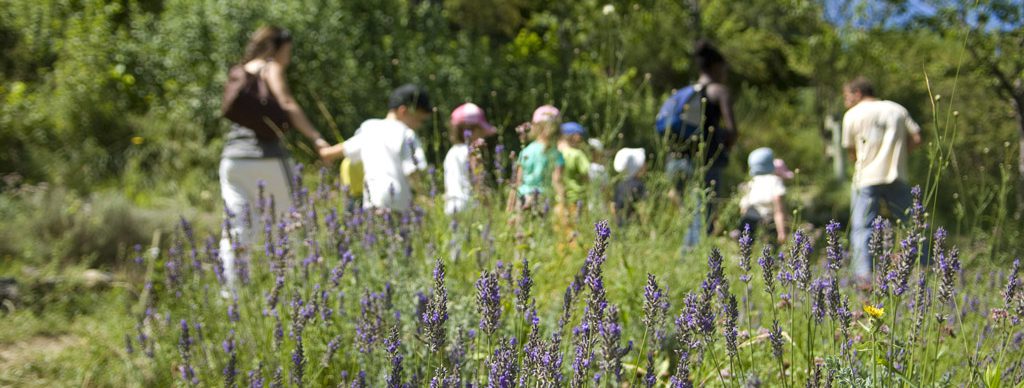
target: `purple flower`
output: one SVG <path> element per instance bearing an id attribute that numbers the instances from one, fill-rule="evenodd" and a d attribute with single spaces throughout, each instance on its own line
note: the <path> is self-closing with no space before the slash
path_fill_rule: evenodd
<path id="1" fill-rule="evenodd" d="M 811 286 L 810 291 L 812 299 L 812 316 L 817 324 L 821 324 L 828 313 L 828 304 L 826 295 L 831 288 L 831 282 L 825 279 L 818 278 L 814 280 Z"/>
<path id="2" fill-rule="evenodd" d="M 259 369 L 257 369 L 248 371 L 248 375 L 250 383 L 249 388 L 263 388 L 264 386 L 263 377 L 262 379 L 261 373 Z"/>
<path id="3" fill-rule="evenodd" d="M 725 315 L 726 317 L 724 330 L 727 352 L 730 357 L 736 357 L 738 353 L 738 347 L 737 340 L 738 334 L 737 325 L 739 312 L 737 305 L 737 301 L 734 295 L 730 294 L 729 293 L 725 307 Z"/>
<path id="4" fill-rule="evenodd" d="M 762 269 L 762 277 L 765 284 L 764 291 L 770 295 L 774 295 L 775 287 L 774 278 L 775 280 L 775 265 L 776 265 L 774 257 L 771 253 L 770 249 L 767 245 L 762 248 L 762 254 L 758 261 L 759 264 Z"/>
<path id="5" fill-rule="evenodd" d="M 827 267 L 832 271 L 838 271 L 842 264 L 842 246 L 839 237 L 840 224 L 834 220 L 831 220 L 826 227 L 826 257 Z"/>
<path id="6" fill-rule="evenodd" d="M 197 385 L 199 381 L 191 362 L 191 347 L 193 343 L 193 339 L 190 335 L 189 330 L 189 326 L 186 320 L 182 319 L 180 322 L 181 330 L 178 347 L 180 356 L 182 357 L 182 364 L 179 368 L 181 378 L 187 383 L 193 385 Z"/>
<path id="7" fill-rule="evenodd" d="M 490 388 L 510 388 L 516 386 L 518 381 L 519 365 L 517 361 L 517 356 L 516 341 L 514 337 L 501 341 L 491 357 L 487 360 L 488 372 L 488 381 L 487 386 Z"/>
<path id="8" fill-rule="evenodd" d="M 446 323 L 448 318 L 447 303 L 447 290 L 445 284 L 445 268 L 442 259 L 438 258 L 436 261 L 433 273 L 434 286 L 431 299 L 427 303 L 426 308 L 422 315 L 421 319 L 428 347 L 431 352 L 436 352 L 444 348 L 446 337 Z"/>
<path id="9" fill-rule="evenodd" d="M 769 334 L 769 338 L 771 343 L 773 355 L 776 359 L 781 361 L 783 356 L 784 340 L 780 326 L 778 320 L 773 320 L 773 324 Z"/>
<path id="10" fill-rule="evenodd" d="M 1024 297 L 1022 297 L 1019 277 L 1020 265 L 1020 259 L 1015 259 L 1008 280 L 1003 292 L 1004 304 L 1007 310 L 1014 313 L 1015 319 L 1021 319 L 1024 315 Z"/>
<path id="11" fill-rule="evenodd" d="M 518 287 L 516 290 L 516 307 L 521 311 L 526 311 L 530 298 L 530 292 L 533 284 L 533 280 L 530 272 L 528 259 L 524 257 L 522 262 L 522 266 L 519 278 L 517 282 Z"/>
<path id="12" fill-rule="evenodd" d="M 956 276 L 960 271 L 959 251 L 955 248 L 946 252 L 945 245 L 946 231 L 940 227 L 935 233 L 933 255 L 936 259 L 935 263 L 937 276 L 940 279 L 938 291 L 938 297 L 939 303 L 945 305 L 951 300 L 954 292 L 954 284 Z"/>
<path id="13" fill-rule="evenodd" d="M 666 318 L 669 307 L 668 297 L 660 288 L 654 275 L 649 273 L 647 284 L 644 289 L 644 312 L 643 323 L 647 331 L 653 333 L 657 343 L 661 342 L 665 335 L 663 326 Z"/>
<path id="14" fill-rule="evenodd" d="M 646 371 L 644 378 L 645 387 L 650 388 L 654 387 L 657 381 L 657 373 L 655 372 L 654 357 L 654 351 L 648 351 L 646 358 L 647 362 Z"/>
<path id="15" fill-rule="evenodd" d="M 723 258 L 720 252 L 717 248 L 712 248 L 707 260 L 708 265 L 707 282 L 712 291 L 716 291 L 723 295 L 728 293 L 728 284 L 724 274 L 723 263 Z"/>
<path id="16" fill-rule="evenodd" d="M 340 348 L 341 344 L 342 337 L 341 335 L 337 335 L 328 342 L 326 350 L 321 362 L 321 367 L 329 369 L 330 364 L 333 357 Z"/>
<path id="17" fill-rule="evenodd" d="M 223 374 L 225 381 L 225 387 L 232 387 L 237 386 L 236 381 L 237 371 L 236 367 L 237 361 L 237 355 L 235 349 L 235 345 L 233 337 L 235 332 L 232 330 L 229 335 L 229 338 L 222 342 L 222 347 L 224 351 L 228 356 L 228 361 L 223 370 Z"/>
<path id="18" fill-rule="evenodd" d="M 739 242 L 740 252 L 739 266 L 744 273 L 741 277 L 742 282 L 748 282 L 750 278 L 748 274 L 751 268 L 750 263 L 753 245 L 753 239 L 751 236 L 750 224 L 744 224 L 744 229 L 738 241 Z"/>
<path id="19" fill-rule="evenodd" d="M 391 359 L 391 369 L 386 379 L 388 388 L 397 388 L 402 387 L 401 376 L 403 368 L 402 363 L 404 358 L 402 354 L 399 353 L 399 348 L 401 344 L 398 327 L 397 325 L 392 327 L 389 337 L 384 340 L 385 348 Z"/>
<path id="20" fill-rule="evenodd" d="M 303 386 L 304 376 L 304 370 L 306 362 L 305 359 L 305 354 L 303 346 L 303 339 L 301 333 L 296 336 L 296 346 L 291 355 L 292 363 L 292 383 L 298 386 Z"/>
<path id="21" fill-rule="evenodd" d="M 794 281 L 799 289 L 804 290 L 809 290 L 811 278 L 811 273 L 808 260 L 812 250 L 811 243 L 803 231 L 798 229 L 793 236 L 793 242 L 790 251 L 790 258 L 789 265 L 791 269 L 792 279 L 787 279 Z"/>
<path id="22" fill-rule="evenodd" d="M 486 334 L 491 335 L 496 331 L 500 322 L 501 312 L 501 300 L 499 283 L 497 275 L 492 272 L 486 271 L 481 274 L 479 279 L 476 283 L 477 292 L 478 311 L 481 317 L 479 326 Z"/>
<path id="23" fill-rule="evenodd" d="M 690 372 L 689 368 L 690 358 L 689 350 L 685 349 L 676 351 L 679 355 L 679 360 L 676 372 L 670 379 L 670 386 L 673 388 L 690 388 L 694 386 L 690 380 Z"/>

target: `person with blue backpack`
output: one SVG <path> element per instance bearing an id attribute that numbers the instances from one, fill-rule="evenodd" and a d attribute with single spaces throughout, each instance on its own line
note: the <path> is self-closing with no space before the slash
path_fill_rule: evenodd
<path id="1" fill-rule="evenodd" d="M 728 152 L 738 139 L 738 130 L 732 108 L 732 101 L 729 90 L 725 84 L 728 74 L 728 65 L 723 55 L 709 42 L 701 40 L 695 46 L 695 64 L 700 73 L 697 82 L 675 92 L 662 106 L 656 120 L 656 130 L 667 145 L 668 155 L 666 162 L 666 171 L 675 181 L 674 191 L 677 196 L 681 195 L 686 181 L 692 178 L 700 177 L 701 188 L 713 197 L 705 201 L 699 194 L 695 208 L 702 211 L 695 215 L 684 239 L 684 247 L 693 247 L 699 242 L 702 232 L 709 233 L 714 205 L 713 199 L 721 191 L 721 175 L 728 162 Z"/>

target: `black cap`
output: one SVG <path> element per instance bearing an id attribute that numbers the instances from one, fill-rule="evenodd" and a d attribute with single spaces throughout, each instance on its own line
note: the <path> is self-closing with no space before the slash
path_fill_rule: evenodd
<path id="1" fill-rule="evenodd" d="M 419 110 L 432 111 L 433 107 L 430 102 L 428 93 L 425 89 L 418 85 L 414 84 L 405 84 L 393 90 L 389 98 L 388 105 L 389 110 L 396 109 L 401 106 L 414 107 Z"/>

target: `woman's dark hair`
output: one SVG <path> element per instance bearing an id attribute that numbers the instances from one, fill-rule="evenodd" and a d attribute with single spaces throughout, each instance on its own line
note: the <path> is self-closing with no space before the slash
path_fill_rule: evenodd
<path id="1" fill-rule="evenodd" d="M 702 39 L 697 42 L 694 52 L 695 56 L 695 62 L 699 70 L 703 72 L 708 72 L 716 65 L 726 63 L 724 56 L 709 42 Z"/>
<path id="2" fill-rule="evenodd" d="M 292 41 L 291 33 L 286 29 L 275 26 L 264 26 L 255 31 L 252 35 L 249 42 L 246 47 L 245 54 L 241 63 L 245 63 L 258 58 L 265 58 L 274 55 L 281 46 Z"/>

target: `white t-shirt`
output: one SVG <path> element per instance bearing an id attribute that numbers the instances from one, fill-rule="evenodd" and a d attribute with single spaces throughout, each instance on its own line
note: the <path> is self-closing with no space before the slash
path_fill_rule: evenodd
<path id="1" fill-rule="evenodd" d="M 754 176 L 741 187 L 742 196 L 740 202 L 740 208 L 745 211 L 745 209 L 753 208 L 764 220 L 771 220 L 774 216 L 774 201 L 775 197 L 783 196 L 786 191 L 782 178 L 774 174 L 763 174 Z"/>
<path id="2" fill-rule="evenodd" d="M 413 130 L 400 121 L 384 119 L 372 119 L 363 122 L 353 137 L 344 142 L 343 148 L 346 156 L 354 162 L 362 162 L 364 170 L 364 184 L 363 203 L 366 208 L 374 207 L 402 211 L 408 210 L 412 199 L 412 195 L 407 176 L 416 171 L 423 170 L 427 167 L 424 152 Z"/>
<path id="3" fill-rule="evenodd" d="M 591 162 L 588 171 L 588 177 L 591 183 L 595 183 L 603 187 L 607 183 L 609 176 L 605 166 L 601 164 L 595 162 Z"/>
<path id="4" fill-rule="evenodd" d="M 453 214 L 464 209 L 469 203 L 471 196 L 471 188 L 469 159 L 469 147 L 465 144 L 454 144 L 448 152 L 443 163 L 444 173 L 445 197 L 445 212 L 448 214 Z"/>
<path id="5" fill-rule="evenodd" d="M 858 188 L 891 183 L 897 180 L 907 181 L 908 134 L 920 133 L 920 127 L 911 118 L 905 108 L 894 102 L 883 100 L 860 101 L 845 113 L 843 120 L 842 144 L 844 148 L 854 147 L 856 151 L 856 160 L 853 187 Z"/>

